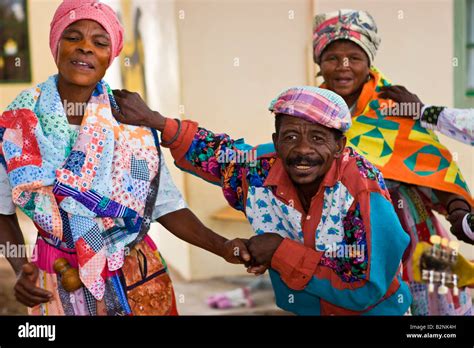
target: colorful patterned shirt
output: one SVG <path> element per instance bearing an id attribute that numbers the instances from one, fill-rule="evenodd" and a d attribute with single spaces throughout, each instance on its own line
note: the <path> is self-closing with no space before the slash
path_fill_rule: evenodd
<path id="1" fill-rule="evenodd" d="M 402 228 L 393 207 L 381 173 L 351 148 L 346 148 L 342 156 L 333 162 L 307 212 L 302 207 L 296 189 L 286 172 L 280 159 L 263 146 L 254 148 L 241 140 L 234 140 L 225 134 L 216 134 L 198 126 L 194 121 L 183 121 L 179 135 L 169 146 L 178 167 L 222 187 L 225 198 L 232 207 L 245 213 L 256 234 L 276 233 L 285 238 L 272 257 L 270 273 L 278 306 L 293 313 L 305 315 L 347 315 L 352 314 L 403 315 L 412 301 L 407 285 L 400 278 L 400 261 L 410 239 Z M 176 120 L 167 119 L 163 137 L 165 142 L 173 138 L 179 129 Z"/>

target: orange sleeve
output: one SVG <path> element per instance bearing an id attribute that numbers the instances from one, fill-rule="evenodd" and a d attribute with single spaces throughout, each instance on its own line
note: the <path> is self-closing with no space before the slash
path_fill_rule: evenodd
<path id="1" fill-rule="evenodd" d="M 279 273 L 282 280 L 289 288 L 296 290 L 300 290 L 304 289 L 313 276 L 315 272 L 320 259 L 322 257 L 323 253 L 307 247 L 304 245 L 295 241 L 285 238 L 273 255 L 271 262 L 271 267 Z"/>
<path id="2" fill-rule="evenodd" d="M 176 161 L 178 161 L 183 157 L 184 157 L 190 146 L 193 140 L 195 134 L 198 128 L 198 123 L 193 121 L 187 120 L 181 121 L 181 128 L 179 129 L 177 120 L 169 118 L 166 118 L 165 123 L 165 127 L 162 133 L 162 139 L 164 142 L 168 142 L 175 137 L 178 131 L 179 131 L 178 137 L 169 145 L 162 145 L 171 149 L 172 154 Z"/>

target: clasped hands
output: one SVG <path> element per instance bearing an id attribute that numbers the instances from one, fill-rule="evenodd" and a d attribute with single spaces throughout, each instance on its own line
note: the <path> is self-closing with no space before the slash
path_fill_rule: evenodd
<path id="1" fill-rule="evenodd" d="M 239 264 L 244 264 L 247 268 L 247 272 L 257 275 L 262 275 L 270 267 L 272 258 L 275 252 L 280 245 L 283 239 L 279 234 L 273 233 L 266 233 L 247 239 L 238 238 L 226 241 L 224 244 L 223 258 L 230 263 Z"/>

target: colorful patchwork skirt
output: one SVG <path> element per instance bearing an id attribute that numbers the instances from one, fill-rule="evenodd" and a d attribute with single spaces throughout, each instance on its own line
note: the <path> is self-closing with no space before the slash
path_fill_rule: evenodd
<path id="1" fill-rule="evenodd" d="M 83 286 L 76 290 L 69 292 L 65 290 L 61 282 L 61 275 L 56 273 L 53 267 L 55 260 L 62 258 L 66 259 L 72 267 L 77 268 L 77 257 L 74 249 L 67 248 L 65 243 L 58 246 L 53 244 L 46 235 L 39 233 L 33 259 L 39 270 L 37 286 L 50 292 L 54 295 L 51 301 L 28 309 L 31 315 L 151 315 L 177 315 L 176 301 L 172 284 L 165 262 L 151 238 L 147 236 L 130 250 L 125 258 L 124 265 L 120 270 L 112 272 L 105 270 L 103 274 L 106 280 L 106 289 L 104 297 L 99 301 Z"/>

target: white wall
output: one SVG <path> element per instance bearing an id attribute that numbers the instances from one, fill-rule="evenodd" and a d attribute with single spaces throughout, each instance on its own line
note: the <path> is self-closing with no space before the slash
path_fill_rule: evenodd
<path id="1" fill-rule="evenodd" d="M 146 79 L 148 105 L 155 110 L 159 110 L 165 115 L 178 115 L 181 98 L 178 41 L 176 6 L 174 0 L 159 1 L 139 0 L 145 10 L 141 29 L 145 46 Z M 159 249 L 169 264 L 188 280 L 192 277 L 191 272 L 190 245 L 177 238 L 158 224 L 153 224 L 151 234 L 157 243 Z M 172 157 L 168 150 L 162 149 L 167 164 L 176 185 L 186 199 L 184 173 L 174 166 Z"/>

